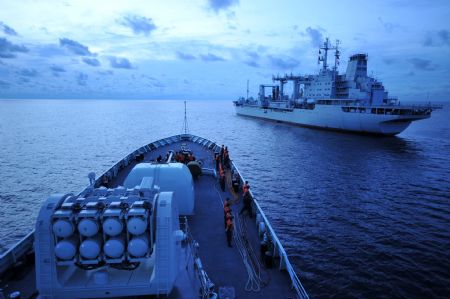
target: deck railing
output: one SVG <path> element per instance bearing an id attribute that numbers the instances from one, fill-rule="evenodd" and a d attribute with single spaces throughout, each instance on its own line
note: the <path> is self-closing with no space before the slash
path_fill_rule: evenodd
<path id="1" fill-rule="evenodd" d="M 266 228 L 266 231 L 268 231 L 272 240 L 274 244 L 274 257 L 278 256 L 280 258 L 279 267 L 280 270 L 286 270 L 290 277 L 292 283 L 292 287 L 296 290 L 298 297 L 304 299 L 310 298 L 309 297 L 300 280 L 290 262 L 287 254 L 283 246 L 277 236 L 270 223 L 264 213 L 260 205 L 253 195 L 250 190 L 250 194 L 252 195 L 254 205 L 258 214 L 260 214 Z M 232 161 L 232 169 L 238 173 L 242 183 L 246 181 L 239 171 L 236 165 Z"/>

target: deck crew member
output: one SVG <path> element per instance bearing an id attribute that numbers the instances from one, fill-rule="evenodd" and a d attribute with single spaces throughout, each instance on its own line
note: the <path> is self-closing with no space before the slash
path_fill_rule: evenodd
<path id="1" fill-rule="evenodd" d="M 221 189 L 224 193 L 225 191 L 225 174 L 221 166 L 220 169 L 220 178 L 219 178 Z"/>
<path id="2" fill-rule="evenodd" d="M 227 214 L 230 214 L 231 216 L 231 212 L 232 212 L 228 202 L 229 198 L 228 200 L 228 197 L 224 204 L 224 225 L 225 229 L 226 227 Z"/>
<path id="3" fill-rule="evenodd" d="M 215 167 L 216 171 L 219 171 L 220 163 L 220 157 L 219 153 L 215 153 L 214 158 L 215 163 Z"/>
<path id="4" fill-rule="evenodd" d="M 233 219 L 233 217 L 230 213 L 230 217 L 227 219 L 226 226 L 226 231 L 228 247 L 232 247 L 231 240 L 232 240 L 232 236 L 234 228 Z"/>
<path id="5" fill-rule="evenodd" d="M 249 191 L 247 190 L 248 191 L 244 193 L 243 198 L 243 206 L 239 213 L 240 214 L 242 214 L 246 210 L 250 218 L 252 218 L 252 208 L 251 204 L 252 202 L 252 198 Z"/>
<path id="6" fill-rule="evenodd" d="M 243 186 L 243 194 L 244 194 L 249 191 L 250 187 L 249 183 L 247 182 L 249 181 L 245 181 L 244 185 Z"/>
<path id="7" fill-rule="evenodd" d="M 222 163 L 223 161 L 223 157 L 224 151 L 225 149 L 223 143 L 220 150 L 220 155 L 219 153 L 221 161 Z"/>
<path id="8" fill-rule="evenodd" d="M 239 179 L 238 174 L 235 172 L 234 174 L 233 172 L 233 177 L 232 182 L 233 190 L 237 195 L 239 191 L 240 180 L 239 182 Z"/>
<path id="9" fill-rule="evenodd" d="M 226 146 L 223 154 L 223 163 L 225 167 L 225 168 L 229 169 L 230 167 L 230 161 L 228 149 Z"/>

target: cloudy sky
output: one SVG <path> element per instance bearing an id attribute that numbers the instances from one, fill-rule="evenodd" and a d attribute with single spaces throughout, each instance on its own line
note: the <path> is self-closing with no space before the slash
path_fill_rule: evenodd
<path id="1" fill-rule="evenodd" d="M 450 100 L 450 1 L 446 0 L 315 1 L 281 0 L 211 0 L 83 1 L 0 0 L 0 98 L 66 98 L 221 99 L 231 100 L 245 94 L 246 80 L 250 79 L 250 93 L 256 95 L 259 83 L 270 83 L 272 74 L 296 73 L 305 74 L 318 72 L 317 49 L 326 37 L 341 41 L 342 57 L 340 71 L 344 72 L 349 55 L 360 52 L 369 54 L 369 72 L 384 83 L 391 95 L 406 100 Z"/>

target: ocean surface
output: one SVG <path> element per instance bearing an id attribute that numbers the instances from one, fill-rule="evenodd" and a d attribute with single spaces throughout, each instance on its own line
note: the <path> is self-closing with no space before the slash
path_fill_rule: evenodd
<path id="1" fill-rule="evenodd" d="M 372 137 L 316 130 L 236 116 L 231 101 L 188 101 L 188 124 L 191 133 L 228 145 L 231 157 L 251 184 L 254 195 L 258 199 L 290 256 L 295 268 L 311 298 L 450 298 L 450 103 L 427 120 L 414 123 L 404 132 L 396 137 Z M 157 139 L 181 133 L 184 109 L 183 101 L 33 100 L 3 101 L 0 106 L 0 251 L 6 250 L 31 230 L 42 202 L 53 192 L 78 192 L 88 184 L 87 174 L 92 170 L 99 174 L 133 150 Z"/>

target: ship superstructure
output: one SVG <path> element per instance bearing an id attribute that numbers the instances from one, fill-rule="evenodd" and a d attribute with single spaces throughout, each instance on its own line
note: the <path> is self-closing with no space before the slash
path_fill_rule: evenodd
<path id="1" fill-rule="evenodd" d="M 412 121 L 429 118 L 433 110 L 442 107 L 435 105 L 401 105 L 397 98 L 391 98 L 381 81 L 367 75 L 368 54 L 357 54 L 350 56 L 345 74 L 339 74 L 338 69 L 340 59 L 339 40 L 333 47 L 327 38 L 318 53 L 318 64 L 323 64 L 318 75 L 300 75 L 286 74 L 282 76 L 277 75 L 272 77 L 273 84 L 264 84 L 259 87 L 258 101 L 252 98 L 242 98 L 234 102 L 237 114 L 296 124 L 300 125 L 327 129 L 390 135 L 398 134 L 408 127 Z M 292 82 L 292 91 L 290 95 L 286 93 L 285 86 L 288 82 Z M 334 63 L 330 68 L 329 61 L 329 53 L 334 50 Z"/>

